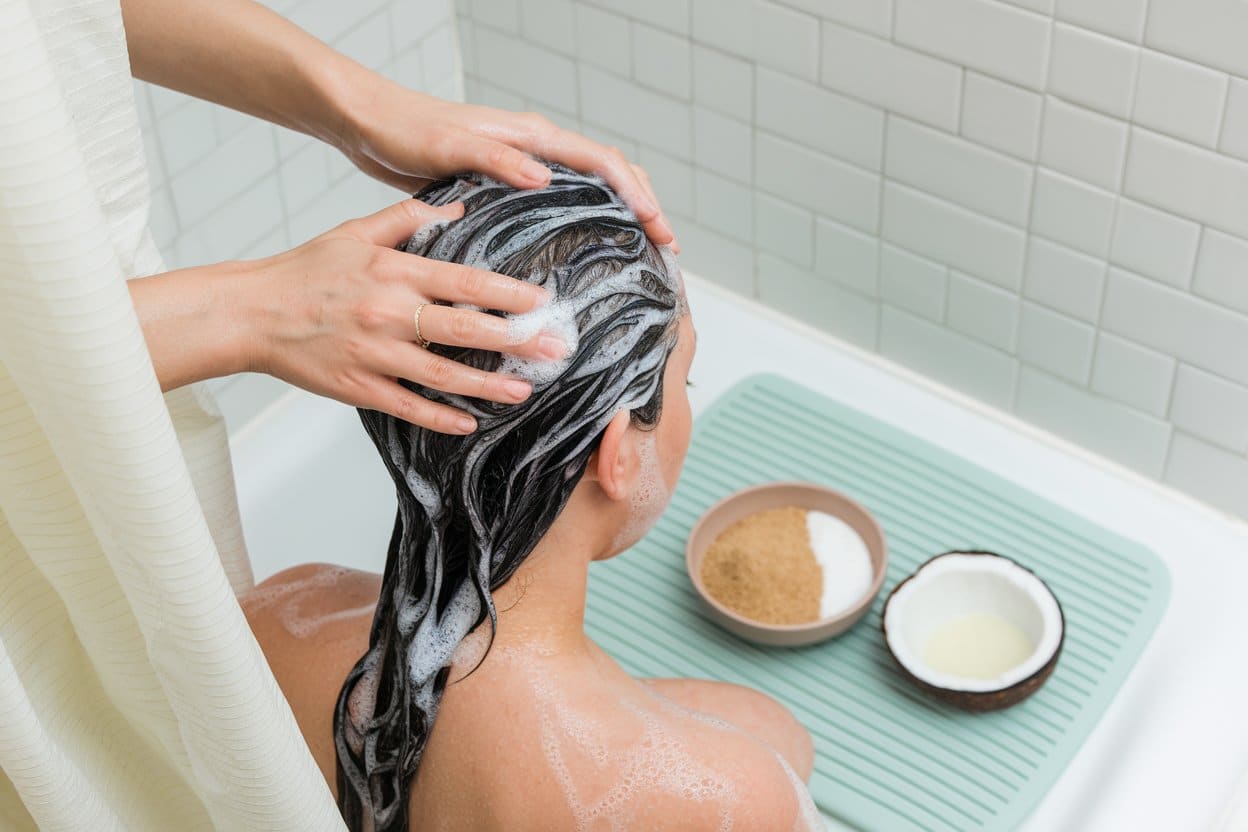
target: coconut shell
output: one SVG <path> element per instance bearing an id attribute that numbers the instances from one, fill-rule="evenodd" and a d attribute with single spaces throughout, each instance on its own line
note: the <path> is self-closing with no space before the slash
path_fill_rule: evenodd
<path id="1" fill-rule="evenodd" d="M 934 698 L 960 709 L 973 712 L 984 712 L 1008 708 L 1021 702 L 1033 694 L 1045 683 L 1056 667 L 1064 645 L 1066 623 L 1062 606 L 1046 583 L 1032 570 L 1005 556 L 986 550 L 950 550 L 928 559 L 889 592 L 882 610 L 880 625 L 886 648 L 902 675 L 917 687 Z M 898 660 L 893 650 L 887 627 L 887 613 L 889 605 L 897 591 L 921 572 L 923 568 L 938 558 L 951 554 L 992 556 L 1004 559 L 1032 574 L 1053 597 L 1058 609 L 1061 630 L 1057 646 L 1049 660 L 1033 674 L 1005 688 L 986 691 L 961 691 L 934 685 L 914 675 Z"/>

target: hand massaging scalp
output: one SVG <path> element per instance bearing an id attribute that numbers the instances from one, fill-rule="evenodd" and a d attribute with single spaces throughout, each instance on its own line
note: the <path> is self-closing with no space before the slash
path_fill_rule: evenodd
<path id="1" fill-rule="evenodd" d="M 552 302 L 527 316 L 508 316 L 512 340 L 521 341 L 540 331 L 552 331 L 566 341 L 569 353 L 560 362 L 535 361 L 439 345 L 432 348 L 451 359 L 524 377 L 534 385 L 531 397 L 520 405 L 501 405 L 418 387 L 423 396 L 466 410 L 477 419 L 478 432 L 461 438 L 434 434 L 375 411 L 360 414 L 396 485 L 399 506 L 368 650 L 348 676 L 339 697 L 334 720 L 340 806 L 350 828 L 392 832 L 406 829 L 409 792 L 457 652 L 467 635 L 485 621 L 496 621 L 491 591 L 507 581 L 557 517 L 580 478 L 598 437 L 616 413 L 627 409 L 644 428 L 657 423 L 665 365 L 676 340 L 676 322 L 684 308 L 678 272 L 670 271 L 671 256 L 652 247 L 636 218 L 602 180 L 553 165 L 550 186 L 524 192 L 475 174 L 433 184 L 418 196 L 432 205 L 464 202 L 463 218 L 424 227 L 404 247 L 411 253 L 510 275 L 547 287 Z M 639 489 L 634 514 L 654 515 L 653 504 L 666 502 L 656 461 L 647 463 L 648 488 Z"/>

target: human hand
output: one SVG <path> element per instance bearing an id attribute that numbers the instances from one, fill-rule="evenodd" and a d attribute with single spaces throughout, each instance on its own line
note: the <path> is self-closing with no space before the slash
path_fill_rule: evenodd
<path id="1" fill-rule="evenodd" d="M 447 405 L 431 402 L 397 383 L 400 377 L 438 390 L 506 403 L 519 403 L 532 394 L 529 382 L 475 369 L 432 353 L 418 345 L 414 315 L 421 304 L 420 335 L 432 342 L 551 359 L 563 358 L 567 347 L 558 337 L 541 332 L 522 344 L 510 343 L 505 319 L 476 311 L 432 304 L 440 300 L 517 313 L 532 310 L 548 300 L 547 290 L 530 283 L 466 266 L 423 258 L 394 248 L 426 223 L 462 217 L 462 202 L 436 208 L 410 198 L 368 217 L 352 220 L 290 251 L 259 261 L 241 264 L 234 292 L 253 310 L 249 369 L 266 372 L 303 388 L 356 406 L 380 411 L 443 433 L 466 434 L 477 428 L 472 417 Z"/>
<path id="2" fill-rule="evenodd" d="M 605 146 L 556 125 L 536 113 L 517 113 L 481 106 L 453 103 L 418 93 L 376 76 L 368 94 L 358 95 L 353 113 L 346 119 L 338 146 L 355 165 L 371 176 L 413 194 L 430 181 L 464 171 L 479 172 L 518 188 L 540 188 L 550 183 L 550 170 L 530 157 L 530 153 L 581 172 L 600 174 L 631 209 L 656 245 L 670 244 L 679 252 L 670 224 L 663 215 L 645 170 L 629 162 L 618 149 Z"/>

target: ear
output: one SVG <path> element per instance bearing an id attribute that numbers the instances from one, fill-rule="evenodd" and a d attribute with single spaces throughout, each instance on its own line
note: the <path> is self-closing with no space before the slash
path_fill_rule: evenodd
<path id="1" fill-rule="evenodd" d="M 630 434 L 631 411 L 619 411 L 612 419 L 605 430 L 599 445 L 590 460 L 587 471 L 608 498 L 615 501 L 628 499 L 637 471 L 637 457 Z"/>

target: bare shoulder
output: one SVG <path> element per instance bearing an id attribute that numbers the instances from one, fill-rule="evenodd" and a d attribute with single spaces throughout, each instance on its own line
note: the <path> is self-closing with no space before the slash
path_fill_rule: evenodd
<path id="1" fill-rule="evenodd" d="M 805 785 L 778 753 L 768 745 L 725 722 L 696 714 L 679 715 L 676 729 L 680 732 L 689 774 L 698 774 L 677 785 L 682 788 L 661 790 L 651 796 L 648 816 L 639 820 L 645 828 L 710 830 L 747 829 L 762 832 L 791 832 L 819 828 L 811 825 L 813 809 Z"/>
<path id="2" fill-rule="evenodd" d="M 298 722 L 303 735 L 332 789 L 335 770 L 332 730 L 332 712 L 340 687 L 351 667 L 367 648 L 368 632 L 379 591 L 380 577 L 373 574 L 320 563 L 301 565 L 276 574 L 238 598 L 251 629 Z"/>
<path id="3" fill-rule="evenodd" d="M 572 669 L 539 659 L 512 663 L 500 650 L 473 676 L 449 686 L 413 792 L 413 815 L 432 827 L 449 820 L 448 828 L 549 830 L 609 828 L 660 830 L 738 830 L 790 832 L 802 829 L 804 786 L 770 746 L 729 723 L 655 695 L 626 677 L 604 680 L 579 665 Z M 458 805 L 459 784 L 470 775 L 480 787 L 470 805 Z"/>
<path id="4" fill-rule="evenodd" d="M 759 691 L 731 683 L 706 680 L 678 678 L 640 679 L 655 694 L 693 712 L 717 717 L 757 739 L 778 752 L 803 780 L 810 778 L 813 766 L 813 745 L 809 732 L 782 703 Z"/>
<path id="5" fill-rule="evenodd" d="M 292 597 L 323 594 L 352 604 L 371 599 L 375 603 L 380 587 L 380 575 L 327 563 L 307 563 L 288 568 L 273 575 L 239 597 L 240 604 L 247 610 L 261 610 L 275 606 Z"/>
<path id="6" fill-rule="evenodd" d="M 345 632 L 355 632 L 361 620 L 370 619 L 380 591 L 380 575 L 323 563 L 309 563 L 287 569 L 270 577 L 239 597 L 239 602 L 256 636 L 265 647 L 275 639 L 279 642 L 289 640 L 302 641 L 307 639 L 322 640 L 327 636 L 340 636 L 342 628 L 331 625 L 346 623 L 350 625 Z M 328 625 L 330 632 L 322 631 Z"/>

